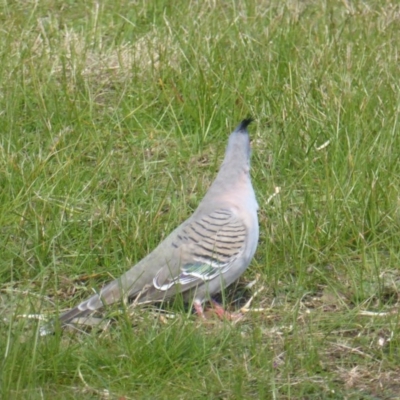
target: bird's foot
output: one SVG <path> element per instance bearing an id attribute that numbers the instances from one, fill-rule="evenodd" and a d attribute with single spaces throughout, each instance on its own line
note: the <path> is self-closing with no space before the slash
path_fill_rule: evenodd
<path id="1" fill-rule="evenodd" d="M 217 301 L 211 300 L 212 307 L 206 311 L 207 315 L 209 312 L 215 315 L 221 320 L 227 320 L 237 322 L 243 318 L 243 313 L 239 312 L 232 313 L 225 310 Z M 207 319 L 201 302 L 197 302 L 195 301 L 193 305 L 196 313 L 199 317 L 203 319 Z"/>
<path id="2" fill-rule="evenodd" d="M 223 320 L 227 320 L 231 321 L 236 322 L 240 321 L 243 317 L 243 314 L 240 312 L 230 312 L 225 310 L 219 303 L 214 300 L 212 300 L 213 308 L 214 309 L 212 309 L 219 319 Z"/>

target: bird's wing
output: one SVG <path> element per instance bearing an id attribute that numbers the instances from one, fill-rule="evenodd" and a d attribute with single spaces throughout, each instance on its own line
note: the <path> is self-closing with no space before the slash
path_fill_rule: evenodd
<path id="1" fill-rule="evenodd" d="M 179 256 L 169 264 L 163 266 L 156 274 L 153 280 L 153 287 L 160 291 L 167 291 L 175 285 L 179 285 L 179 291 L 183 292 L 203 282 L 207 282 L 218 276 L 227 272 L 232 266 L 235 260 L 241 256 L 245 248 L 247 229 L 243 222 L 230 209 L 220 209 L 193 220 L 176 234 L 176 240 L 171 243 L 175 249 L 174 253 Z"/>

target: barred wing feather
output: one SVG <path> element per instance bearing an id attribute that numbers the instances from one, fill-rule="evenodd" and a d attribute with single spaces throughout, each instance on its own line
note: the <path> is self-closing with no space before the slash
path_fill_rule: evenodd
<path id="1" fill-rule="evenodd" d="M 225 209 L 220 209 L 193 221 L 181 231 L 176 240 L 172 245 L 179 252 L 184 255 L 182 258 L 182 264 L 179 269 L 179 274 L 173 278 L 168 272 L 168 267 L 163 267 L 154 278 L 153 284 L 156 289 L 163 291 L 167 290 L 176 284 L 193 286 L 197 283 L 208 281 L 226 272 L 240 255 L 245 247 L 246 232 L 246 228 L 242 222 L 229 210 Z"/>

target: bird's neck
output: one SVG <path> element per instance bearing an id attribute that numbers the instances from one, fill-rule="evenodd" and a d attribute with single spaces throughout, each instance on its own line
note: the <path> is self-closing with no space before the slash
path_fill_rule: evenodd
<path id="1" fill-rule="evenodd" d="M 233 206 L 240 206 L 245 203 L 255 200 L 255 196 L 250 177 L 248 165 L 247 167 L 234 171 L 226 171 L 221 169 L 212 185 L 209 189 L 204 199 L 216 202 L 221 202 L 221 204 L 229 204 Z"/>

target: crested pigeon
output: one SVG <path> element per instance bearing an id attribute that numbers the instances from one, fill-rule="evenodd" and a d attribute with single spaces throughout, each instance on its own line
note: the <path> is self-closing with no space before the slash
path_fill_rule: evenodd
<path id="1" fill-rule="evenodd" d="M 120 277 L 106 285 L 96 294 L 60 316 L 60 325 L 66 325 L 78 317 L 85 317 L 104 306 L 126 299 L 133 300 L 138 303 L 159 302 L 169 299 L 178 293 L 182 294 L 184 301 L 191 302 L 198 313 L 202 316 L 204 302 L 238 279 L 249 265 L 256 251 L 259 235 L 257 211 L 258 207 L 250 176 L 250 141 L 247 127 L 252 119 L 244 119 L 230 135 L 224 159 L 216 178 L 193 215 L 178 227 L 149 254 Z"/>

